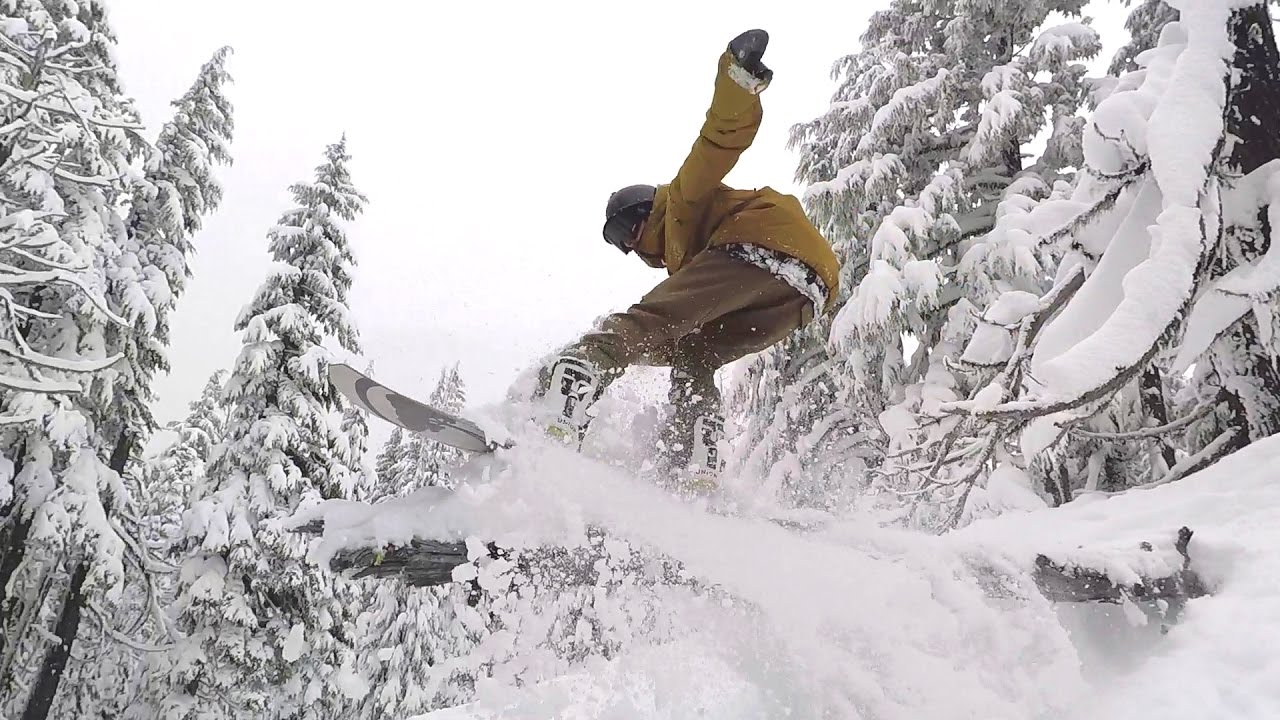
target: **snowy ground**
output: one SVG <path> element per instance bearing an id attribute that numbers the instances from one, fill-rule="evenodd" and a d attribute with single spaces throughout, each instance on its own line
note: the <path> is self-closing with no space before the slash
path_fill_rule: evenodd
<path id="1" fill-rule="evenodd" d="M 611 656 L 566 657 L 539 644 L 551 632 L 547 606 L 499 606 L 507 632 L 482 646 L 467 662 L 492 668 L 472 704 L 423 716 L 435 720 L 474 718 L 978 718 L 1092 718 L 1134 713 L 1164 718 L 1280 718 L 1280 561 L 1274 549 L 1280 536 L 1280 437 L 1256 445 L 1181 483 L 1118 496 L 1082 498 L 1063 509 L 1004 515 L 940 538 L 883 529 L 866 519 L 848 517 L 809 534 L 787 530 L 766 519 L 719 514 L 679 501 L 634 478 L 634 473 L 557 448 L 528 447 L 463 467 L 461 492 L 443 502 L 429 493 L 372 510 L 338 504 L 327 507 L 328 532 L 315 551 L 319 561 L 343 545 L 402 541 L 413 534 L 494 539 L 503 545 L 582 542 L 588 524 L 608 528 L 618 560 L 637 547 L 674 557 L 711 591 L 632 582 L 618 575 L 588 596 L 595 637 L 607 639 Z M 1165 541 L 1183 524 L 1196 530 L 1190 553 L 1215 594 L 1189 603 L 1168 631 L 1131 606 L 1052 606 L 1038 596 L 1025 573 L 1036 553 L 1105 570 L 1118 581 L 1174 567 L 1176 553 L 1139 551 L 1140 541 Z M 1012 569 L 1017 599 L 991 600 L 972 573 L 975 564 Z M 497 590 L 512 580 L 503 563 L 479 568 L 482 584 Z"/>

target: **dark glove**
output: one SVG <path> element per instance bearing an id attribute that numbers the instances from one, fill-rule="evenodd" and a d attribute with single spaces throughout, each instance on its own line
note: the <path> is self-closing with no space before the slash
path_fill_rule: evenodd
<path id="1" fill-rule="evenodd" d="M 753 29 L 742 33 L 729 42 L 728 49 L 737 64 L 758 80 L 764 83 L 770 82 L 774 73 L 762 63 L 762 57 L 767 47 L 769 39 L 768 33 L 761 29 Z"/>

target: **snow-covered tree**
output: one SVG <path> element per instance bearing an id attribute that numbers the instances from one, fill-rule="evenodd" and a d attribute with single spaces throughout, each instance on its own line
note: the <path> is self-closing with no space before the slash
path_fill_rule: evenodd
<path id="1" fill-rule="evenodd" d="M 1280 119 L 1280 63 L 1266 2 L 1229 5 L 1208 0 L 1178 0 L 1168 3 L 1181 20 L 1164 26 L 1157 47 L 1134 58 L 1139 68 L 1121 77 L 1095 111 L 1084 134 L 1084 170 L 1070 195 L 1040 203 L 1026 213 L 1001 219 L 1004 230 L 1021 232 L 1037 245 L 1056 245 L 1062 255 L 1053 287 L 1040 297 L 1019 299 L 999 320 L 1003 331 L 983 340 L 975 336 L 965 355 L 988 355 L 998 369 L 991 381 L 963 400 L 938 405 L 938 422 L 954 423 L 947 442 L 933 449 L 929 482 L 956 502 L 950 521 L 960 521 L 986 493 L 982 482 L 994 461 L 1045 474 L 1044 482 L 1064 496 L 1073 488 L 1099 489 L 1103 469 L 1062 467 L 1046 472 L 1074 441 L 1101 442 L 1146 460 L 1146 472 L 1121 479 L 1117 486 L 1171 482 L 1207 465 L 1229 452 L 1280 429 L 1280 386 L 1274 328 L 1277 276 L 1271 235 L 1275 220 L 1280 142 L 1269 128 Z M 1144 404 L 1146 418 L 1102 433 L 1089 423 L 1128 404 Z"/>
<path id="2" fill-rule="evenodd" d="M 1130 41 L 1114 54 L 1109 70 L 1109 75 L 1117 78 L 1125 73 L 1138 69 L 1137 57 L 1143 52 L 1156 46 L 1161 32 L 1166 24 L 1178 20 L 1178 12 L 1164 0 L 1140 0 L 1138 6 L 1131 11 L 1126 20 L 1125 27 L 1130 32 Z"/>
<path id="3" fill-rule="evenodd" d="M 137 491 L 139 515 L 147 525 L 149 539 L 160 544 L 175 536 L 192 489 L 203 485 L 205 469 L 215 446 L 225 438 L 228 410 L 221 397 L 227 374 L 225 370 L 217 370 L 207 381 L 198 399 L 189 405 L 189 412 L 185 419 L 171 426 L 177 438 L 146 464 L 141 485 Z"/>
<path id="4" fill-rule="evenodd" d="M 118 334 L 136 318 L 114 288 L 118 259 L 132 241 L 122 214 L 133 198 L 135 167 L 149 152 L 134 109 L 120 91 L 114 60 L 114 40 L 102 2 L 54 3 L 17 0 L 0 6 L 0 378 L 7 391 L 0 399 L 0 444 L 5 458 L 0 476 L 0 584 L 3 633 L 0 650 L 4 714 L 43 719 L 52 706 L 84 613 L 100 616 L 99 607 L 120 597 L 126 576 L 146 571 L 137 539 L 119 525 L 119 512 L 131 499 L 120 474 L 128 453 L 108 440 L 102 410 L 113 403 L 113 388 L 96 383 L 93 373 L 116 367 L 122 353 Z"/>
<path id="5" fill-rule="evenodd" d="M 163 352 L 168 340 L 167 318 L 182 288 L 165 281 L 166 268 L 180 266 L 185 276 L 190 234 L 200 227 L 200 215 L 215 208 L 220 191 L 210 174 L 210 164 L 229 160 L 223 145 L 230 135 L 230 109 L 219 94 L 225 76 L 220 55 L 203 69 L 194 89 L 178 101 L 177 117 L 163 127 L 156 147 L 144 143 L 132 125 L 107 125 L 116 149 L 115 168 L 99 167 L 96 176 L 61 178 L 89 184 L 94 190 L 68 203 L 92 214 L 72 231 L 81 239 L 102 237 L 99 257 L 93 264 L 108 312 L 82 317 L 80 345 L 121 359 L 79 379 L 84 391 L 67 397 L 59 410 L 80 416 L 79 453 L 96 452 L 102 502 L 96 535 L 113 536 L 123 550 L 117 572 L 131 587 L 95 586 L 94 558 L 72 551 L 45 563 L 31 556 L 32 566 L 70 576 L 47 586 L 43 602 L 61 604 L 55 627 L 61 642 L 34 656 L 43 658 L 25 713 L 47 713 L 60 686 L 66 689 L 58 703 L 59 713 L 87 707 L 119 707 L 128 675 L 137 667 L 135 646 L 123 643 L 122 627 L 135 634 L 157 605 L 155 570 L 130 504 L 140 468 L 133 462 L 154 425 L 148 407 L 155 370 L 167 368 Z M 74 76 L 84 84 L 64 96 L 65 130 L 47 132 L 83 135 L 88 149 L 113 147 L 86 131 L 93 116 L 112 109 L 130 123 L 137 115 L 120 93 L 110 56 L 112 39 L 101 4 L 85 3 L 40 7 L 26 4 L 30 17 L 6 27 L 17 32 L 30 31 L 30 19 L 57 20 L 59 32 L 68 34 L 68 48 L 52 49 L 63 60 L 52 60 L 35 46 L 32 65 Z M 27 447 L 53 441 L 53 477 L 59 476 L 57 433 L 33 423 L 34 432 L 20 441 Z M 80 504 L 83 490 L 60 497 L 62 487 L 45 500 L 59 516 Z M 55 342 L 61 352 L 74 347 L 64 335 Z M 79 43 L 95 52 L 86 58 L 76 58 Z M 163 622 L 152 624 L 150 635 L 163 634 Z M 34 515 L 34 526 L 45 527 L 40 508 Z M 200 200 L 180 203 L 169 195 Z M 47 296 L 45 309 L 57 307 Z M 142 175 L 125 165 L 141 166 Z M 14 518 L 18 531 L 24 518 Z M 82 617 L 89 622 L 82 635 Z M 120 482 L 129 473 L 133 482 Z"/>
<path id="6" fill-rule="evenodd" d="M 231 406 L 226 442 L 215 453 L 184 522 L 183 561 L 175 613 L 184 636 L 172 652 L 168 695 L 157 712 L 164 718 L 259 717 L 332 717 L 340 714 L 345 694 L 360 695 L 353 674 L 354 656 L 335 579 L 305 561 L 305 540 L 281 527 L 281 520 L 301 505 L 339 496 L 350 445 L 339 424 L 342 402 L 326 378 L 330 339 L 349 352 L 358 352 L 358 338 L 347 309 L 354 259 L 342 222 L 353 220 L 367 202 L 351 183 L 346 140 L 329 146 L 312 182 L 292 185 L 296 207 L 286 212 L 268 234 L 274 268 L 237 320 L 244 344 L 227 384 L 225 399 Z"/>
<path id="7" fill-rule="evenodd" d="M 391 488 L 399 469 L 405 461 L 408 449 L 408 434 L 400 427 L 396 425 L 377 456 L 375 463 L 375 471 L 377 479 L 376 488 L 384 491 Z M 380 499 L 379 495 L 375 494 L 372 499 Z"/>
<path id="8" fill-rule="evenodd" d="M 892 407 L 963 397 L 962 382 L 942 362 L 974 330 L 974 311 L 1003 289 L 1037 288 L 1048 279 L 1047 260 L 1018 245 L 978 258 L 967 255 L 1007 205 L 1025 205 L 1046 196 L 1079 160 L 1080 109 L 1086 98 L 1083 61 L 1100 51 L 1098 36 L 1083 20 L 1048 25 L 1060 16 L 1079 18 L 1083 0 L 1036 0 L 1021 3 L 921 2 L 897 0 L 872 16 L 859 52 L 838 60 L 833 72 L 840 83 L 827 113 L 793 128 L 791 142 L 801 152 L 797 178 L 810 184 L 805 199 L 810 216 L 833 244 L 842 265 L 839 312 L 759 358 L 736 396 L 750 402 L 754 422 L 745 441 L 759 473 L 778 485 L 811 484 L 791 494 L 829 499 L 849 495 L 843 466 L 804 468 L 825 455 L 878 465 L 892 443 L 880 416 Z M 1042 150 L 1026 159 L 1037 139 Z"/>
<path id="9" fill-rule="evenodd" d="M 223 47 L 201 68 L 190 90 L 173 102 L 174 116 L 162 127 L 155 145 L 147 155 L 143 174 L 132 189 L 132 202 L 127 224 L 126 242 L 108 266 L 108 297 L 131 322 L 130 328 L 107 328 L 108 342 L 122 350 L 125 360 L 96 376 L 97 396 L 112 399 L 101 411 L 100 433 L 120 445 L 142 447 L 156 426 L 149 407 L 154 397 L 150 387 L 157 372 L 170 370 L 166 352 L 170 339 L 170 317 L 185 287 L 194 250 L 192 239 L 202 226 L 203 216 L 215 210 L 223 193 L 213 173 L 214 165 L 231 163 L 227 147 L 233 131 L 232 109 L 222 90 L 230 79 L 224 65 L 231 50 Z"/>

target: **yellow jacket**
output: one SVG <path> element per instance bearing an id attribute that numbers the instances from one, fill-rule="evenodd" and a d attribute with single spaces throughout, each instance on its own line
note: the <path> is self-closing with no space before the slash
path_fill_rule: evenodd
<path id="1" fill-rule="evenodd" d="M 744 150 L 750 146 L 760 126 L 762 110 L 758 94 L 744 88 L 730 76 L 731 55 L 726 51 L 720 58 L 712 102 L 697 140 L 672 183 L 658 186 L 648 224 L 635 250 L 648 263 L 674 273 L 703 249 L 735 243 L 749 243 L 769 248 L 800 260 L 815 271 L 827 287 L 827 309 L 834 303 L 838 288 L 838 262 L 827 241 L 810 222 L 797 198 L 766 187 L 755 190 L 734 190 L 722 182 Z"/>

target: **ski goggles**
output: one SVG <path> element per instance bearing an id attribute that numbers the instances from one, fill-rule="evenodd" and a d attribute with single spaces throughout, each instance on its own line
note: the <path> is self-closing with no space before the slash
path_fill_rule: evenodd
<path id="1" fill-rule="evenodd" d="M 648 208 L 643 206 L 635 206 L 623 210 L 607 220 L 603 228 L 603 236 L 605 240 L 625 254 L 631 252 L 638 240 L 637 235 L 640 226 L 648 214 Z"/>

